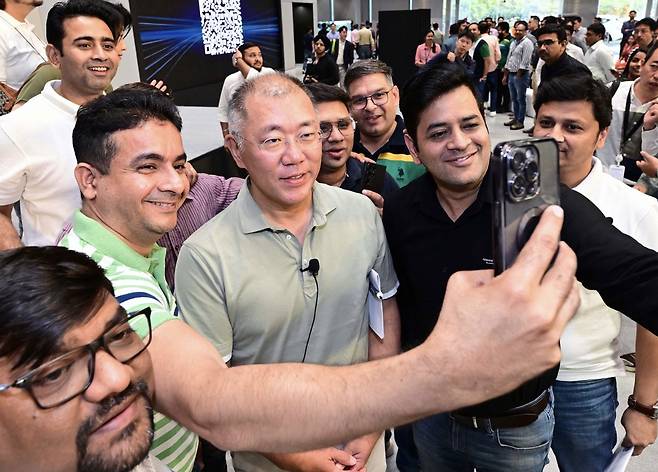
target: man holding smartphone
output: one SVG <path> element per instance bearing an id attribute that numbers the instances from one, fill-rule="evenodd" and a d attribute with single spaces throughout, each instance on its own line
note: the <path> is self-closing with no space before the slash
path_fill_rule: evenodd
<path id="1" fill-rule="evenodd" d="M 471 83 L 460 67 L 453 64 L 437 64 L 437 66 L 420 72 L 405 86 L 401 107 L 406 123 L 405 139 L 410 152 L 428 168 L 428 174 L 402 189 L 387 202 L 384 224 L 400 283 L 398 298 L 401 315 L 401 340 L 403 349 L 411 349 L 424 341 L 436 319 L 436 309 L 441 306 L 448 278 L 455 270 L 492 268 L 492 218 L 491 177 L 489 173 L 490 143 L 482 109 Z M 557 365 L 514 391 L 479 405 L 447 414 L 440 414 L 414 423 L 414 434 L 423 470 L 461 470 L 469 467 L 516 471 L 542 471 L 546 462 L 553 430 L 552 395 L 549 389 L 559 371 Z M 575 192 L 565 189 L 560 194 L 566 217 L 562 236 L 579 257 L 578 277 L 587 287 L 599 290 L 605 302 L 658 332 L 658 327 L 653 314 L 658 307 L 658 301 L 647 301 L 644 290 L 658 283 L 658 255 L 616 230 L 591 203 Z"/>
<path id="2" fill-rule="evenodd" d="M 306 88 L 315 106 L 321 130 L 325 132 L 326 137 L 322 140 L 322 159 L 320 168 L 317 178 L 319 182 L 364 194 L 369 197 L 379 211 L 383 211 L 383 206 L 386 199 L 399 188 L 394 179 L 388 174 L 383 166 L 383 183 L 378 189 L 367 185 L 365 172 L 366 166 L 379 166 L 373 162 L 364 162 L 365 158 L 353 152 L 355 125 L 349 113 L 349 97 L 344 90 L 338 87 L 324 84 L 308 84 Z"/>
<path id="3" fill-rule="evenodd" d="M 616 442 L 615 426 L 617 395 L 615 376 L 624 375 L 624 367 L 619 357 L 620 313 L 606 306 L 598 293 L 581 287 L 581 306 L 560 340 L 563 356 L 557 379 L 553 386 L 555 401 L 555 428 L 552 445 L 561 471 L 603 470 L 610 461 Z M 535 99 L 536 121 L 533 136 L 554 138 L 559 145 L 560 181 L 585 196 L 613 221 L 614 226 L 647 247 L 658 251 L 658 201 L 634 190 L 606 173 L 599 159 L 592 155 L 605 144 L 612 113 L 608 90 L 605 85 L 587 75 L 562 77 L 542 83 Z M 638 325 L 636 341 L 637 361 L 633 401 L 652 406 L 658 399 L 658 338 Z M 626 431 L 625 444 L 634 444 L 636 455 L 656 440 L 656 422 L 632 407 L 623 412 L 622 423 Z"/>

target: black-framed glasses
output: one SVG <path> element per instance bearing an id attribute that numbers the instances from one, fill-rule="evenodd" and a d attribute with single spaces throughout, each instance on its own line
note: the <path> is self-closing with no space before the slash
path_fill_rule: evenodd
<path id="1" fill-rule="evenodd" d="M 333 131 L 334 127 L 337 129 L 342 136 L 347 137 L 354 134 L 355 129 L 355 125 L 354 121 L 351 117 L 346 119 L 340 119 L 335 122 L 324 121 L 320 122 L 320 132 L 322 139 L 328 139 Z"/>
<path id="2" fill-rule="evenodd" d="M 39 408 L 46 409 L 60 406 L 86 391 L 93 381 L 95 369 L 95 361 L 96 353 L 99 349 L 103 349 L 121 363 L 127 363 L 134 359 L 146 350 L 151 341 L 152 335 L 150 315 L 152 311 L 148 307 L 138 312 L 130 315 L 110 328 L 101 336 L 97 340 L 68 352 L 32 370 L 10 384 L 0 384 L 0 392 L 13 388 L 26 389 L 32 397 Z M 131 326 L 139 326 L 148 327 L 147 336 L 142 339 Z"/>
<path id="3" fill-rule="evenodd" d="M 379 91 L 372 94 L 368 96 L 361 97 L 357 97 L 351 100 L 351 104 L 352 108 L 357 110 L 366 109 L 368 100 L 371 100 L 374 105 L 380 106 L 385 104 L 388 102 L 389 94 L 392 91 L 393 87 L 387 91 Z"/>
<path id="4" fill-rule="evenodd" d="M 273 154 L 279 154 L 283 152 L 290 141 L 281 137 L 273 137 L 267 138 L 260 142 L 255 142 L 247 139 L 243 136 L 234 132 L 232 134 L 238 137 L 239 140 L 249 142 L 257 146 L 261 150 Z M 302 147 L 308 147 L 319 143 L 322 138 L 322 133 L 318 131 L 310 132 L 301 133 L 293 139 Z"/>
<path id="5" fill-rule="evenodd" d="M 537 43 L 537 47 L 540 47 L 545 46 L 549 47 L 559 42 L 553 39 L 546 39 L 544 40 L 538 40 Z"/>

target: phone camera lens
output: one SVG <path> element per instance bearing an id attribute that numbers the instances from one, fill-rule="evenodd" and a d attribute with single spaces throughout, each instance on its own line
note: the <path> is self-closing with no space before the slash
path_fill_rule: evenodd
<path id="1" fill-rule="evenodd" d="M 527 192 L 527 183 L 525 179 L 522 175 L 516 175 L 510 184 L 509 188 L 511 197 L 518 200 L 524 198 Z"/>
<path id="2" fill-rule="evenodd" d="M 524 172 L 525 177 L 528 182 L 532 183 L 536 183 L 539 177 L 538 165 L 536 161 L 529 161 L 526 165 Z"/>
<path id="3" fill-rule="evenodd" d="M 526 194 L 528 198 L 529 198 L 535 197 L 539 190 L 539 186 L 537 181 L 533 181 L 535 182 L 529 182 L 526 189 Z"/>
<path id="4" fill-rule="evenodd" d="M 516 172 L 520 172 L 523 168 L 526 160 L 526 156 L 524 151 L 519 149 L 520 150 L 518 150 L 514 152 L 511 164 L 512 169 Z"/>

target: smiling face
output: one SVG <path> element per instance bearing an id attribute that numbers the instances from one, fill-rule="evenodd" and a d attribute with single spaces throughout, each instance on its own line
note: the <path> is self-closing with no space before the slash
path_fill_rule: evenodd
<path id="1" fill-rule="evenodd" d="M 479 186 L 488 168 L 490 149 L 489 135 L 475 97 L 468 87 L 461 86 L 435 99 L 421 114 L 415 144 L 407 134 L 405 139 L 412 154 L 425 165 L 439 188 L 457 192 L 473 190 Z"/>
<path id="2" fill-rule="evenodd" d="M 375 138 L 383 136 L 392 131 L 396 125 L 395 119 L 399 103 L 399 92 L 397 86 L 393 86 L 383 73 L 375 73 L 359 78 L 350 83 L 348 93 L 351 100 L 370 96 L 379 92 L 388 92 L 387 102 L 382 105 L 375 105 L 371 99 L 367 100 L 366 108 L 360 109 L 351 109 L 352 115 L 358 124 L 360 133 L 366 136 Z"/>
<path id="3" fill-rule="evenodd" d="M 148 353 L 144 352 L 125 365 L 117 361 L 104 350 L 96 352 L 94 379 L 86 391 L 60 406 L 48 409 L 40 409 L 26 390 L 14 388 L 2 393 L 0 405 L 0 470 L 27 470 L 37 472 L 107 472 L 131 469 L 144 459 L 150 446 L 153 432 L 151 406 L 148 394 L 148 386 L 153 384 L 151 360 Z M 90 320 L 68 332 L 62 341 L 62 353 L 90 343 L 102 335 L 113 322 L 125 317 L 125 312 L 119 312 L 116 300 L 108 294 L 103 304 Z M 9 383 L 27 372 L 13 372 L 8 360 L 3 357 L 0 361 L 0 383 Z"/>
<path id="4" fill-rule="evenodd" d="M 594 151 L 603 147 L 607 134 L 607 129 L 599 131 L 599 125 L 594 116 L 592 102 L 580 101 L 549 102 L 542 104 L 538 112 L 533 133 L 535 137 L 552 137 L 558 142 L 559 150 L 560 180 L 571 187 L 582 181 L 590 173 Z"/>
<path id="5" fill-rule="evenodd" d="M 266 214 L 268 210 L 285 211 L 301 208 L 310 208 L 312 201 L 312 187 L 319 171 L 322 153 L 322 146 L 319 136 L 319 126 L 316 114 L 310 99 L 298 86 L 286 83 L 280 78 L 270 79 L 270 84 L 264 85 L 246 98 L 245 108 L 249 110 L 242 126 L 241 137 L 237 136 L 229 142 L 229 147 L 238 165 L 247 170 L 250 176 L 250 189 L 254 199 Z M 288 92 L 274 95 L 262 92 L 262 88 L 272 84 L 271 80 L 279 82 L 273 86 L 289 87 Z M 273 142 L 283 142 L 281 149 L 269 150 L 268 146 Z"/>
<path id="6" fill-rule="evenodd" d="M 428 32 L 425 36 L 425 44 L 430 45 L 432 44 L 434 40 L 434 36 L 433 32 Z"/>
<path id="7" fill-rule="evenodd" d="M 120 59 L 113 35 L 108 25 L 98 18 L 85 16 L 79 16 L 64 20 L 63 24 L 64 34 L 62 41 L 62 51 L 59 51 L 51 45 L 47 46 L 50 61 L 60 69 L 62 76 L 61 91 L 64 96 L 75 103 L 81 104 L 102 94 L 108 86 L 116 73 L 118 63 Z"/>
<path id="8" fill-rule="evenodd" d="M 634 80 L 640 76 L 641 67 L 644 62 L 646 58 L 646 53 L 643 51 L 637 51 L 629 63 L 629 79 Z"/>
<path id="9" fill-rule="evenodd" d="M 92 207 L 96 217 L 133 248 L 140 252 L 146 248 L 150 252 L 151 246 L 167 232 L 176 227 L 177 213 L 189 190 L 189 182 L 184 172 L 186 159 L 180 133 L 172 123 L 152 119 L 135 128 L 116 132 L 110 138 L 117 149 L 110 165 L 109 173 L 105 175 L 87 164 L 78 164 L 93 169 L 93 185 L 83 191 L 86 206 Z"/>
<path id="10" fill-rule="evenodd" d="M 322 169 L 330 172 L 344 167 L 352 151 L 354 136 L 351 120 L 348 108 L 340 101 L 318 103 L 316 107 L 319 123 L 328 123 L 333 124 L 331 134 L 322 142 Z M 341 134 L 338 128 L 349 123 L 349 128 Z"/>

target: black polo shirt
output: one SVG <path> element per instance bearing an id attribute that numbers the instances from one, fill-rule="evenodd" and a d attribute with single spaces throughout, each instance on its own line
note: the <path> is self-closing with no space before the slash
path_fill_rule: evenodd
<path id="1" fill-rule="evenodd" d="M 434 181 L 429 173 L 397 192 L 386 204 L 383 220 L 396 271 L 400 284 L 396 298 L 400 310 L 402 347 L 407 350 L 421 344 L 433 330 L 442 305 L 448 280 L 453 272 L 493 268 L 491 189 L 487 174 L 475 202 L 453 223 L 437 200 Z M 566 214 L 561 237 L 578 255 L 578 278 L 587 288 L 598 290 L 607 305 L 626 314 L 652 331 L 658 334 L 658 297 L 652 295 L 658 285 L 658 254 L 640 245 L 634 240 L 615 229 L 607 218 L 586 198 L 565 187 L 561 187 L 561 201 Z M 555 366 L 540 376 L 526 383 L 512 392 L 479 405 L 462 410 L 465 415 L 485 417 L 497 416 L 512 408 L 531 401 L 549 387 L 556 378 L 559 366 Z M 459 350 L 458 344 L 453 349 Z"/>
<path id="2" fill-rule="evenodd" d="M 363 170 L 363 164 L 357 159 L 350 157 L 346 164 L 346 168 L 347 174 L 340 187 L 344 189 L 359 193 L 361 193 L 362 188 Z M 393 193 L 399 189 L 399 187 L 393 178 L 386 172 L 382 190 L 380 194 L 386 202 Z"/>
<path id="3" fill-rule="evenodd" d="M 541 73 L 541 82 L 555 78 L 568 75 L 573 75 L 586 74 L 591 77 L 591 71 L 587 66 L 569 55 L 565 51 L 558 59 L 555 63 L 551 64 L 546 63 L 542 66 Z"/>
<path id="4" fill-rule="evenodd" d="M 402 117 L 396 114 L 396 127 L 393 134 L 385 144 L 373 153 L 371 152 L 361 144 L 360 131 L 358 127 L 355 132 L 353 151 L 362 154 L 371 159 L 387 167 L 387 171 L 395 181 L 399 187 L 403 187 L 425 173 L 426 169 L 422 164 L 416 164 L 413 160 L 404 140 L 404 133 L 405 126 Z"/>

